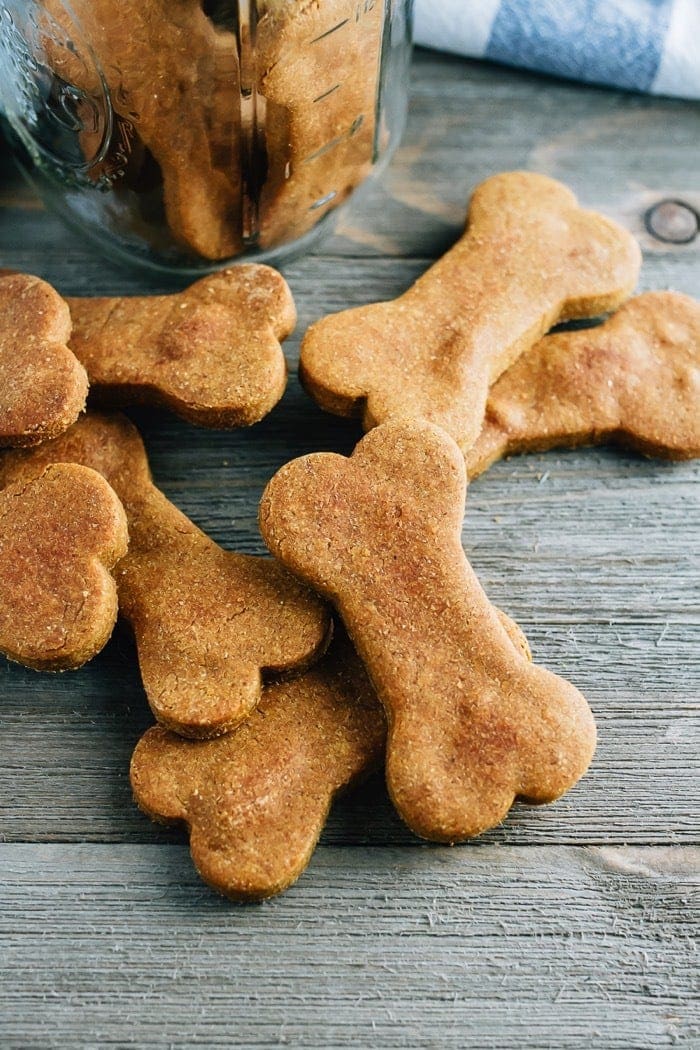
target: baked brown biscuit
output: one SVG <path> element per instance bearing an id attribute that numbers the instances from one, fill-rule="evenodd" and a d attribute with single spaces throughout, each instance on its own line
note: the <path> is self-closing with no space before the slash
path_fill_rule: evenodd
<path id="1" fill-rule="evenodd" d="M 116 571 L 120 610 L 135 632 L 142 679 L 153 712 L 162 723 L 186 736 L 207 738 L 229 731 L 247 717 L 260 700 L 262 673 L 301 670 L 318 658 L 328 640 L 330 623 L 325 605 L 273 560 L 224 551 L 182 514 L 153 484 L 143 444 L 135 427 L 123 417 L 88 414 L 57 440 L 29 452 L 6 453 L 0 460 L 0 483 L 24 480 L 53 462 L 78 462 L 100 471 L 121 498 L 129 520 L 130 550 Z"/>
<path id="2" fill-rule="evenodd" d="M 200 0 L 74 0 L 73 7 L 92 45 L 110 91 L 111 103 L 119 116 L 129 120 L 161 169 L 166 217 L 172 233 L 183 244 L 208 259 L 225 259 L 241 249 L 241 200 L 240 163 L 229 163 L 240 140 L 239 114 L 240 78 L 235 35 L 216 28 L 206 15 Z M 90 91 L 95 86 L 87 81 L 84 63 L 67 48 L 52 48 L 48 42 L 49 59 L 57 75 L 80 89 Z M 69 36 L 73 32 L 70 17 L 60 0 L 45 0 L 47 9 Z M 229 103 L 223 124 L 222 83 Z"/>
<path id="3" fill-rule="evenodd" d="M 301 677 L 266 686 L 258 709 L 233 733 L 212 741 L 187 741 L 160 727 L 151 728 L 138 743 L 131 764 L 131 781 L 137 803 L 153 819 L 164 822 L 186 822 L 190 828 L 191 851 L 195 865 L 206 882 L 229 897 L 242 900 L 267 898 L 289 887 L 307 867 L 335 797 L 381 764 L 386 728 L 384 716 L 361 663 L 346 640 L 336 641 L 324 659 Z"/>
<path id="4" fill-rule="evenodd" d="M 226 428 L 251 425 L 265 416 L 281 398 L 286 385 L 286 363 L 280 344 L 293 330 L 297 317 L 290 289 L 281 275 L 267 266 L 245 265 L 205 277 L 180 294 L 142 297 L 68 299 L 73 321 L 71 348 L 87 369 L 93 391 L 112 404 L 149 403 L 163 405 L 194 424 L 211 427 Z"/>
<path id="5" fill-rule="evenodd" d="M 327 0 L 323 3 L 266 2 L 261 7 L 255 42 L 259 72 L 258 89 L 265 101 L 265 134 L 268 168 L 260 196 L 259 241 L 265 247 L 303 236 L 327 213 L 342 203 L 371 170 L 374 157 L 380 64 L 385 7 L 384 3 L 359 3 L 355 0 Z"/>
<path id="6" fill-rule="evenodd" d="M 118 498 L 104 479 L 94 471 L 74 464 L 51 465 L 36 477 L 8 486 L 0 494 L 0 651 L 12 660 L 37 670 L 65 670 L 79 667 L 99 652 L 109 639 L 117 616 L 117 593 L 111 570 L 126 552 L 128 539 L 126 517 Z"/>
<path id="7" fill-rule="evenodd" d="M 30 446 L 56 436 L 72 424 L 84 408 L 88 390 L 88 379 L 83 367 L 66 345 L 71 334 L 71 321 L 68 306 L 50 285 L 36 277 L 22 274 L 0 274 L 0 446 Z"/>
<path id="8" fill-rule="evenodd" d="M 502 456 L 514 453 L 613 442 L 648 455 L 671 459 L 687 459 L 700 456 L 700 302 L 674 292 L 651 292 L 635 297 L 600 327 L 547 336 L 526 353 L 498 380 L 489 394 L 484 424 L 477 442 L 467 454 L 468 474 L 473 478 Z"/>
<path id="9" fill-rule="evenodd" d="M 320 663 L 299 677 L 266 686 L 258 709 L 234 732 L 210 741 L 189 741 L 159 726 L 149 729 L 136 747 L 131 765 L 131 781 L 137 805 L 152 819 L 166 823 L 184 822 L 190 826 L 193 861 L 205 881 L 228 897 L 244 900 L 264 899 L 287 889 L 306 869 L 334 799 L 382 764 L 387 721 L 362 664 L 342 632 Z M 500 614 L 515 646 L 529 655 L 528 642 L 516 624 Z"/>
<path id="10" fill-rule="evenodd" d="M 470 204 L 466 233 L 454 247 L 397 300 L 357 308 L 324 318 L 308 330 L 302 346 L 300 374 L 306 389 L 322 408 L 340 415 L 361 415 L 366 430 L 391 418 L 425 418 L 449 432 L 465 452 L 475 443 L 482 425 L 489 385 L 554 324 L 567 319 L 592 316 L 614 309 L 632 292 L 640 267 L 640 250 L 633 237 L 612 221 L 596 213 L 582 210 L 567 187 L 545 176 L 524 172 L 495 175 L 478 186 Z"/>
<path id="11" fill-rule="evenodd" d="M 334 601 L 388 715 L 387 784 L 399 814 L 418 835 L 451 843 L 477 834 L 501 821 L 517 796 L 533 803 L 551 802 L 572 786 L 587 769 L 595 747 L 595 725 L 586 701 L 572 685 L 530 662 L 512 644 L 497 613 L 485 595 L 462 550 L 460 534 L 467 478 L 463 456 L 449 436 L 430 423 L 395 421 L 367 435 L 349 459 L 331 453 L 306 456 L 283 467 L 268 485 L 261 504 L 260 525 L 268 547 L 289 569 Z"/>

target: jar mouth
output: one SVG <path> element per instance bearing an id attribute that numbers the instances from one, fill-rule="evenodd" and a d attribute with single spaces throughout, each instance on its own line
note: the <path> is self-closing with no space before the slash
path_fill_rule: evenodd
<path id="1" fill-rule="evenodd" d="M 68 0 L 53 0 L 48 4 L 32 0 L 0 0 L 0 109 L 33 160 L 40 165 L 59 165 L 63 173 L 69 171 L 75 176 L 85 173 L 101 161 L 107 149 L 112 131 L 112 111 L 108 89 L 101 69 Z"/>

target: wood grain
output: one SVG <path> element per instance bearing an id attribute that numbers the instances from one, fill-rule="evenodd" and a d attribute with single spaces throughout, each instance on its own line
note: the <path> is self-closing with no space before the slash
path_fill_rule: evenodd
<path id="1" fill-rule="evenodd" d="M 201 885 L 191 867 L 181 832 L 153 827 L 131 804 L 127 773 L 130 750 L 149 719 L 130 637 L 121 630 L 97 661 L 75 674 L 53 678 L 0 664 L 0 1045 L 14 1050 L 108 1046 L 273 1046 L 642 1048 L 697 1045 L 697 882 L 700 863 L 699 466 L 655 463 L 605 449 L 514 458 L 493 468 L 470 489 L 463 542 L 491 598 L 521 622 L 540 662 L 571 678 L 592 701 L 601 738 L 593 769 L 576 790 L 552 808 L 517 807 L 504 825 L 476 844 L 450 850 L 419 847 L 392 812 L 379 776 L 337 807 L 309 872 L 287 897 L 244 910 L 222 902 Z M 319 252 L 286 268 L 301 313 L 298 332 L 285 348 L 293 371 L 305 327 L 326 312 L 400 294 L 459 234 L 470 188 L 493 171 L 523 166 L 565 179 L 587 204 L 608 212 L 639 234 L 646 254 L 641 285 L 700 293 L 700 241 L 675 246 L 656 241 L 644 228 L 644 214 L 656 201 L 673 198 L 699 206 L 697 108 L 680 102 L 606 91 L 424 53 L 417 55 L 409 133 L 385 180 L 370 187 Z M 257 501 L 270 475 L 292 456 L 323 449 L 349 453 L 360 434 L 356 425 L 321 415 L 292 378 L 283 402 L 262 425 L 238 433 L 199 432 L 159 412 L 133 414 L 145 436 L 157 482 L 178 505 L 225 547 L 262 553 L 256 522 Z M 20 187 L 0 149 L 0 265 L 39 273 L 69 295 L 167 291 L 172 283 L 115 267 L 97 257 Z"/>
<path id="2" fill-rule="evenodd" d="M 0 846 L 6 917 L 0 921 L 5 1009 L 0 1017 L 0 1041 L 5 1048 L 97 1046 L 201 1047 L 262 1046 L 336 1047 L 534 1048 L 627 1050 L 638 1047 L 691 1046 L 700 1035 L 696 1007 L 698 954 L 688 937 L 700 885 L 700 850 L 672 848 L 567 848 L 519 849 L 501 846 L 356 851 L 319 849 L 308 873 L 286 896 L 259 906 L 235 906 L 212 895 L 194 877 L 184 848 L 172 846 Z"/>

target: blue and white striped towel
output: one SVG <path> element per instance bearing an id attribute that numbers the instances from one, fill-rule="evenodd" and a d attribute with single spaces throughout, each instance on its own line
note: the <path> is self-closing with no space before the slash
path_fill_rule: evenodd
<path id="1" fill-rule="evenodd" d="M 700 0 L 416 0 L 416 42 L 440 50 L 497 61 L 570 78 L 633 90 L 700 99 Z"/>

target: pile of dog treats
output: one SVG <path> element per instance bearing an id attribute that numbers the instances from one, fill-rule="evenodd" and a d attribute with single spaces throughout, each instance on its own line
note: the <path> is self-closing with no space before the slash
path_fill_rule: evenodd
<path id="1" fill-rule="evenodd" d="M 581 778 L 593 755 L 596 728 L 587 703 L 573 685 L 534 664 L 520 628 L 489 602 L 463 552 L 460 538 L 467 482 L 503 454 L 608 441 L 671 460 L 700 455 L 700 303 L 678 293 L 656 291 L 630 299 L 640 268 L 640 250 L 628 233 L 603 216 L 582 210 L 566 187 L 541 175 L 515 172 L 490 177 L 474 193 L 463 238 L 400 298 L 326 317 L 307 331 L 301 351 L 301 378 L 308 393 L 330 413 L 361 416 L 368 433 L 349 458 L 325 452 L 287 463 L 269 482 L 260 507 L 260 527 L 272 559 L 224 551 L 182 514 L 154 485 L 140 435 L 126 417 L 83 410 L 87 390 L 103 403 L 164 405 L 193 423 L 224 428 L 254 423 L 271 410 L 284 392 L 286 370 L 280 342 L 294 328 L 295 308 L 283 278 L 265 266 L 241 266 L 201 280 L 182 294 L 149 298 L 66 300 L 36 277 L 12 274 L 0 278 L 0 500 L 0 649 L 12 659 L 45 671 L 78 667 L 105 645 L 118 611 L 134 630 L 144 690 L 158 724 L 146 732 L 132 756 L 131 779 L 137 804 L 155 820 L 188 824 L 194 863 L 207 882 L 232 898 L 263 898 L 289 887 L 307 865 L 335 795 L 385 762 L 387 788 L 400 817 L 419 837 L 442 842 L 459 842 L 501 822 L 514 800 L 552 802 Z M 545 335 L 558 322 L 616 311 L 599 327 Z"/>

